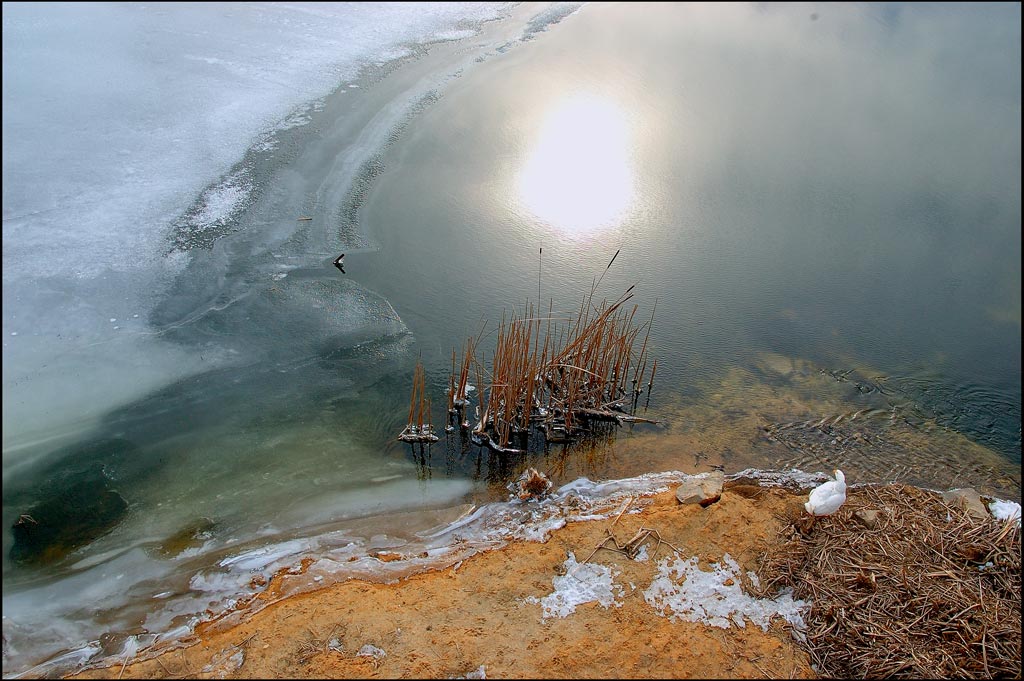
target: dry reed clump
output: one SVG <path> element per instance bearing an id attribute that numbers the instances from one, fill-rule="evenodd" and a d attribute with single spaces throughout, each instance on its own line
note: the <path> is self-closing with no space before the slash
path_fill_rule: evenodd
<path id="1" fill-rule="evenodd" d="M 906 677 L 915 678 L 1021 678 L 1021 533 L 1017 521 L 1000 522 L 972 517 L 966 511 L 946 505 L 936 493 L 898 484 L 850 490 L 846 505 L 835 514 L 817 520 L 805 534 L 794 533 L 772 548 L 761 558 L 762 596 L 790 585 L 796 597 L 814 602 L 808 617 L 805 644 L 821 676 L 848 678 Z M 877 522 L 870 529 L 853 514 L 867 510 L 881 511 Z"/>
<path id="2" fill-rule="evenodd" d="M 436 442 L 438 438 L 433 431 L 433 427 L 430 422 L 431 416 L 431 402 L 426 393 L 426 382 L 424 369 L 421 360 L 418 360 L 414 372 L 414 377 L 411 391 L 409 411 L 407 424 L 398 437 L 399 440 L 414 443 L 427 443 Z"/>
<path id="3" fill-rule="evenodd" d="M 648 397 L 652 388 L 657 365 L 655 360 L 648 371 L 647 341 L 653 318 L 643 325 L 633 322 L 639 306 L 625 307 L 632 296 L 632 286 L 614 302 L 593 302 L 593 291 L 583 299 L 575 318 L 555 319 L 550 303 L 547 315 L 539 316 L 531 303 L 525 304 L 523 314 L 505 313 L 498 327 L 496 344 L 489 371 L 475 354 L 481 338 L 470 338 L 463 350 L 461 364 L 456 371 L 456 354 L 453 350 L 448 402 L 450 417 L 464 431 L 469 430 L 467 385 L 471 366 L 477 383 L 476 425 L 472 429 L 473 439 L 498 451 L 522 451 L 527 445 L 532 427 L 542 431 L 547 441 L 564 442 L 587 430 L 590 422 L 654 422 L 635 414 L 645 379 Z M 646 330 L 641 344 L 639 335 Z M 563 328 L 557 322 L 569 322 Z"/>
<path id="4" fill-rule="evenodd" d="M 508 488 L 514 495 L 523 500 L 539 498 L 547 494 L 553 485 L 550 479 L 544 474 L 532 467 L 525 470 L 516 481 L 509 484 Z"/>
<path id="5" fill-rule="evenodd" d="M 583 300 L 575 317 L 554 317 L 552 300 L 545 316 L 528 301 L 520 314 L 503 312 L 489 370 L 477 355 L 484 332 L 469 338 L 461 353 L 461 364 L 457 367 L 458 355 L 453 347 L 451 371 L 446 389 L 449 421 L 445 432 L 454 432 L 457 428 L 474 442 L 500 452 L 522 452 L 528 448 L 532 428 L 541 432 L 547 442 L 566 442 L 585 432 L 596 432 L 594 422 L 613 423 L 657 422 L 635 415 L 645 379 L 648 401 L 658 365 L 654 360 L 648 373 L 647 345 L 655 312 L 646 324 L 633 323 L 639 306 L 626 307 L 635 286 L 630 286 L 616 301 L 595 304 L 594 293 L 618 256 L 618 250 Z M 408 423 L 398 439 L 409 442 L 430 443 L 438 440 L 430 423 L 430 403 L 426 391 L 422 365 L 418 362 L 411 392 Z M 478 387 L 474 409 L 477 422 L 471 429 L 468 414 L 471 371 Z M 646 329 L 639 351 L 634 347 Z M 541 290 L 538 271 L 538 298 Z"/>

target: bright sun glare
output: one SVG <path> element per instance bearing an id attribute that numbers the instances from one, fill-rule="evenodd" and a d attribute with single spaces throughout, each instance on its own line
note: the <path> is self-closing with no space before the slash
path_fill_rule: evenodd
<path id="1" fill-rule="evenodd" d="M 626 116 L 613 102 L 593 95 L 578 95 L 563 101 L 548 114 L 535 145 L 520 174 L 518 186 L 520 199 L 528 210 L 538 218 L 566 233 L 579 235 L 591 233 L 614 226 L 623 218 L 633 198 L 634 182 L 630 159 L 630 131 Z"/>

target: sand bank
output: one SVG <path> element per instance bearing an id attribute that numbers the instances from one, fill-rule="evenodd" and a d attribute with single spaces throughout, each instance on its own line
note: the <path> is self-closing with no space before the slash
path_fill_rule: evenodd
<path id="1" fill-rule="evenodd" d="M 830 527 L 849 530 L 853 512 L 878 501 L 867 488 L 851 490 L 848 505 L 808 530 L 800 515 L 805 493 L 733 480 L 717 502 L 705 507 L 679 504 L 672 489 L 646 497 L 627 497 L 618 512 L 586 520 L 585 508 L 543 542 L 516 541 L 447 566 L 388 584 L 355 579 L 274 602 L 244 621 L 224 629 L 213 622 L 199 628 L 194 644 L 145 661 L 80 673 L 79 678 L 313 678 L 447 678 L 460 677 L 567 678 L 622 677 L 683 678 L 814 678 L 811 657 L 798 641 L 805 629 L 772 612 L 787 612 L 777 594 L 754 595 L 770 576 L 761 571 L 767 551 L 790 542 L 828 541 Z M 690 609 L 653 588 L 668 558 L 698 566 L 704 578 L 717 568 L 718 581 L 701 595 L 705 603 L 729 601 L 739 606 L 723 623 L 714 612 Z M 1017 621 L 1007 623 L 1020 646 L 1019 549 L 1016 567 Z M 640 536 L 634 559 L 614 549 Z M 795 604 L 812 630 L 821 614 Z M 1007 525 L 999 540 L 1019 540 L 1019 530 Z M 273 601 L 280 578 L 275 577 L 261 597 Z M 986 519 L 986 531 L 1000 530 L 997 522 Z M 757 622 L 759 612 L 766 617 L 764 629 Z"/>

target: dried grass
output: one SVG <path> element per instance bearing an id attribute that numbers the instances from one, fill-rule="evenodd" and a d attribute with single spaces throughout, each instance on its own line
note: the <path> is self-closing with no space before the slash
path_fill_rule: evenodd
<path id="1" fill-rule="evenodd" d="M 539 307 L 541 288 L 539 259 L 537 306 L 527 300 L 520 311 L 503 312 L 489 369 L 477 353 L 485 333 L 483 328 L 463 346 L 460 364 L 456 350 L 452 350 L 451 370 L 447 383 L 447 434 L 459 430 L 461 436 L 499 452 L 521 453 L 529 447 L 533 430 L 542 434 L 544 442 L 569 442 L 579 435 L 601 435 L 606 423 L 657 423 L 636 414 L 645 378 L 648 403 L 658 363 L 647 373 L 649 334 L 654 321 L 654 310 L 646 325 L 633 323 L 638 306 L 624 307 L 633 296 L 631 285 L 616 301 L 596 303 L 595 292 L 619 254 L 617 250 L 588 294 L 584 295 L 575 318 L 553 315 L 554 301 L 550 299 L 545 317 Z M 430 443 L 438 440 L 431 423 L 431 405 L 422 364 L 418 362 L 414 373 L 407 424 L 397 439 L 412 443 Z M 468 393 L 470 370 L 475 374 L 477 395 L 476 425 L 470 430 Z M 638 352 L 635 347 L 642 331 L 644 336 Z"/>
<path id="2" fill-rule="evenodd" d="M 762 596 L 792 586 L 795 598 L 810 599 L 813 604 L 807 620 L 806 647 L 821 676 L 849 678 L 905 677 L 918 678 L 1021 678 L 1021 532 L 1016 522 L 977 518 L 944 503 L 937 493 L 901 485 L 863 487 L 850 490 L 847 503 L 834 515 L 818 519 L 804 534 L 788 525 L 785 536 L 761 557 Z M 854 514 L 859 510 L 881 510 L 877 524 L 869 530 Z"/>
<path id="3" fill-rule="evenodd" d="M 567 441 L 583 433 L 600 432 L 600 422 L 621 423 L 654 422 L 636 415 L 637 404 L 646 378 L 648 398 L 652 389 L 656 362 L 647 374 L 647 334 L 639 345 L 640 332 L 649 332 L 655 315 L 644 325 L 633 323 L 638 306 L 624 307 L 632 297 L 632 286 L 615 301 L 595 303 L 592 291 L 583 298 L 575 318 L 557 318 L 552 315 L 553 301 L 546 316 L 538 316 L 538 310 L 528 301 L 521 312 L 503 312 L 489 371 L 475 355 L 483 332 L 466 344 L 457 377 L 454 349 L 449 387 L 449 422 L 468 429 L 464 411 L 468 404 L 465 393 L 470 364 L 475 367 L 478 386 L 478 421 L 471 434 L 496 451 L 520 452 L 528 446 L 530 430 L 535 427 L 550 441 Z"/>
<path id="4" fill-rule="evenodd" d="M 439 439 L 433 432 L 433 427 L 430 422 L 431 418 L 431 402 L 426 392 L 426 381 L 422 361 L 418 359 L 414 372 L 407 425 L 399 435 L 397 439 L 412 443 L 426 443 L 435 442 Z"/>

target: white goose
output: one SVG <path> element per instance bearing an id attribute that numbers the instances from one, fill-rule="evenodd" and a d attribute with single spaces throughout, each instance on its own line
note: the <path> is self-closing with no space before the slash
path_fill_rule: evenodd
<path id="1" fill-rule="evenodd" d="M 834 470 L 835 480 L 830 480 L 817 487 L 810 492 L 809 499 L 805 504 L 805 508 L 810 515 L 817 516 L 823 516 L 832 514 L 844 504 L 846 499 L 846 487 L 845 476 L 841 470 Z"/>

